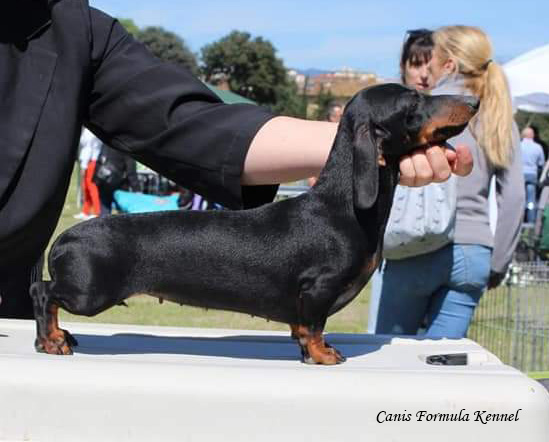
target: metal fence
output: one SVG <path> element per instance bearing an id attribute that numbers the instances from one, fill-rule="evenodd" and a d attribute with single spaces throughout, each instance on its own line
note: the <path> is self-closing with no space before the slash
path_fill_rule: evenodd
<path id="1" fill-rule="evenodd" d="M 505 363 L 526 372 L 549 370 L 549 263 L 542 261 L 537 262 L 521 262 L 512 265 L 506 282 L 501 286 L 486 293 L 477 307 L 474 319 L 469 330 L 468 336 L 495 354 Z"/>

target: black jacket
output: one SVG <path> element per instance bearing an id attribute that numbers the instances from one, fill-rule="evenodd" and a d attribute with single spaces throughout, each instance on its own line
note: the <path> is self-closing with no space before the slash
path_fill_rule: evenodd
<path id="1" fill-rule="evenodd" d="M 13 266 L 34 262 L 46 247 L 62 209 L 76 155 L 81 125 L 85 125 L 111 147 L 125 152 L 174 181 L 228 207 L 252 206 L 268 200 L 274 195 L 273 187 L 241 189 L 240 178 L 247 149 L 256 132 L 272 115 L 264 109 L 249 105 L 225 105 L 207 88 L 184 69 L 158 60 L 130 36 L 116 20 L 88 6 L 87 0 L 1 0 L 0 5 L 0 275 Z"/>

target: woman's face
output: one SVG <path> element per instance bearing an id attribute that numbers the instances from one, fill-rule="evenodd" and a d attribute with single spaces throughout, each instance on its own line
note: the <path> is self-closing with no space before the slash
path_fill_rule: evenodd
<path id="1" fill-rule="evenodd" d="M 434 87 L 435 83 L 433 76 L 429 68 L 429 62 L 422 63 L 418 65 L 411 65 L 408 59 L 404 71 L 404 76 L 405 84 L 418 90 L 423 91 L 432 89 Z"/>

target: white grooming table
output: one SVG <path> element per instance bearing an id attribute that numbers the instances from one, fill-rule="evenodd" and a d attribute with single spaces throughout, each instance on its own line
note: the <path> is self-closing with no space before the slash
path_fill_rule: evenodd
<path id="1" fill-rule="evenodd" d="M 549 394 L 540 384 L 514 369 L 504 365 L 493 355 L 470 340 L 422 340 L 351 334 L 328 334 L 327 339 L 347 356 L 347 362 L 337 366 L 310 366 L 300 363 L 297 345 L 284 333 L 211 329 L 193 329 L 116 325 L 62 324 L 80 341 L 74 356 L 54 356 L 34 353 L 35 324 L 31 321 L 0 320 L 0 441 L 108 442 L 139 441 L 352 441 L 461 441 L 549 441 Z M 426 364 L 426 357 L 440 354 L 467 354 L 467 365 L 445 366 Z M 475 412 L 499 415 L 516 416 L 518 421 L 475 422 Z M 406 420 L 389 421 L 387 416 L 397 414 Z"/>

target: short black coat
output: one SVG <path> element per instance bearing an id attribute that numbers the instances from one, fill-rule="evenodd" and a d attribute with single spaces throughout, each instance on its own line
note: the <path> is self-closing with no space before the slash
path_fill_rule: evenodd
<path id="1" fill-rule="evenodd" d="M 0 279 L 9 274 L 9 269 L 35 262 L 47 245 L 62 209 L 76 155 L 81 126 L 86 125 L 110 146 L 130 154 L 136 159 L 177 182 L 229 207 L 254 206 L 273 198 L 275 187 L 241 188 L 240 181 L 245 157 L 251 141 L 261 126 L 273 116 L 268 110 L 252 105 L 225 105 L 206 87 L 183 68 L 162 62 L 150 54 L 144 46 L 134 40 L 115 19 L 89 6 L 87 0 L 3 0 L 0 12 Z"/>

